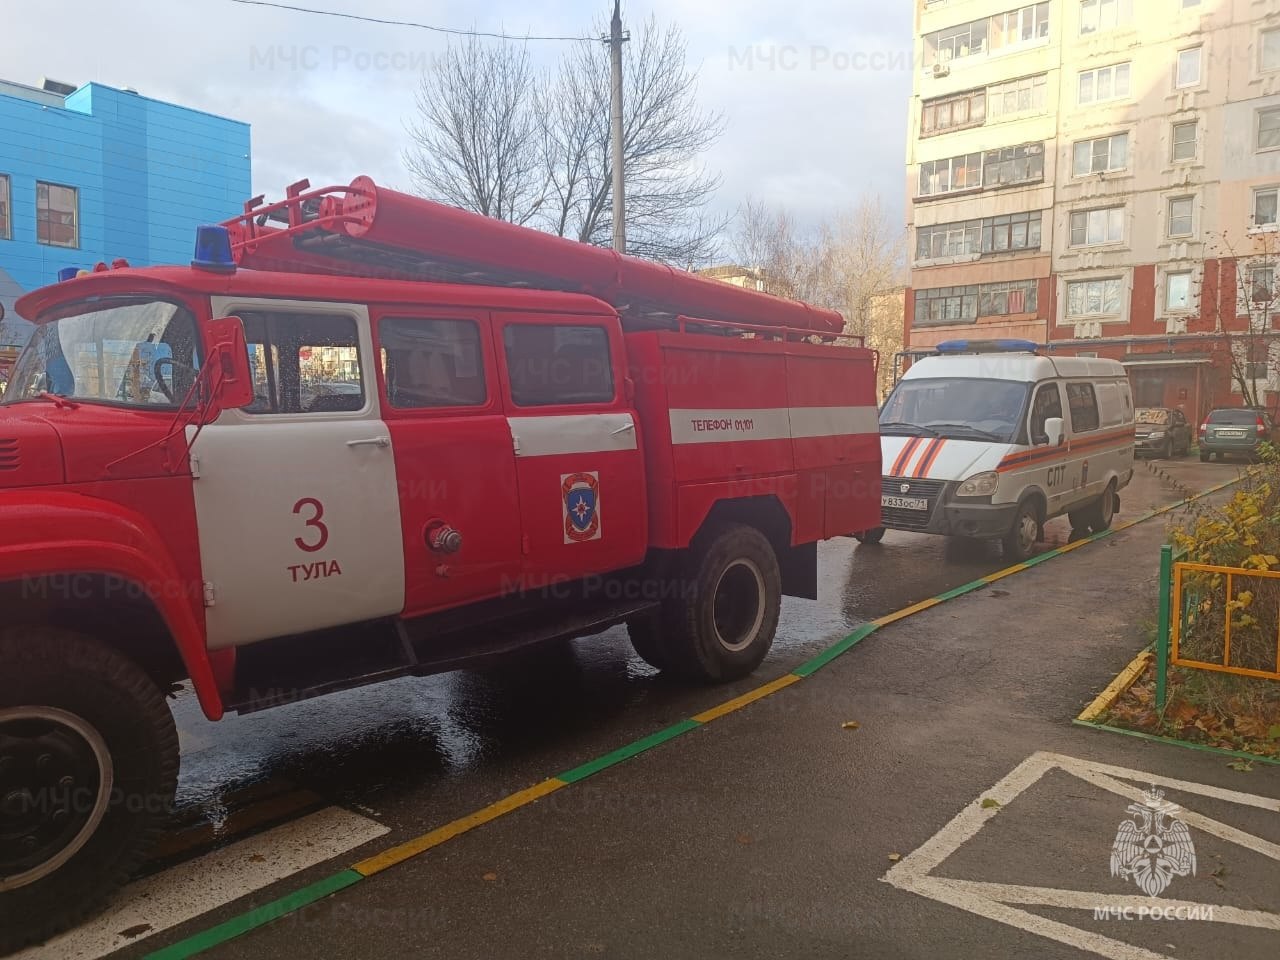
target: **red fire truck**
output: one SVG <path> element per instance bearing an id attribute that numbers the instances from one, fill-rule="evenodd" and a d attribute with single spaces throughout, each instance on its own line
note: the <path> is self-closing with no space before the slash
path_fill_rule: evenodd
<path id="1" fill-rule="evenodd" d="M 836 345 L 841 316 L 395 193 L 361 177 L 349 185 L 312 190 L 304 180 L 274 204 L 255 197 L 236 220 L 199 230 L 192 265 L 133 269 L 122 261 L 78 271 L 19 300 L 18 310 L 38 326 L 16 365 L 0 414 L 0 950 L 42 936 L 92 910 L 136 868 L 174 800 L 179 745 L 166 699 L 188 682 L 210 721 L 402 675 L 424 675 L 482 663 L 534 643 L 590 635 L 624 622 L 639 656 L 658 669 L 711 683 L 741 677 L 760 665 L 774 637 L 782 594 L 816 599 L 816 542 L 878 526 L 881 470 L 872 350 Z"/>

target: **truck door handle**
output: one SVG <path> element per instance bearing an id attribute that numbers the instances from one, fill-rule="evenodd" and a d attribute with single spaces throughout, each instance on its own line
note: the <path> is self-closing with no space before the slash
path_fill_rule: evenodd
<path id="1" fill-rule="evenodd" d="M 389 437 L 382 436 L 372 438 L 353 440 L 347 441 L 347 446 L 352 448 L 360 446 L 375 446 L 381 448 L 385 448 L 389 447 L 391 442 Z"/>
<path id="2" fill-rule="evenodd" d="M 612 431 L 611 432 L 611 436 L 620 434 L 624 432 L 635 430 L 634 420 Z"/>

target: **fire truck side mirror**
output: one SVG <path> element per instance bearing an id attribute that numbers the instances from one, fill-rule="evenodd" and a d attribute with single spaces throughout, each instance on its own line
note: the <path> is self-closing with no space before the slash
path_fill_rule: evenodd
<path id="1" fill-rule="evenodd" d="M 239 317 L 231 316 L 213 320 L 209 326 L 213 347 L 212 356 L 219 367 L 216 373 L 213 402 L 222 409 L 239 409 L 250 405 L 254 401 L 253 385 L 243 324 Z"/>

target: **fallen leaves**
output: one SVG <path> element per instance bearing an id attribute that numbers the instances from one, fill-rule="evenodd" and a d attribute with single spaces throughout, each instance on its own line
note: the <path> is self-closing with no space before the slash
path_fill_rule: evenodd
<path id="1" fill-rule="evenodd" d="M 153 929 L 151 924 L 143 923 L 128 928 L 116 934 L 123 938 L 133 940 L 149 932 Z"/>
<path id="2" fill-rule="evenodd" d="M 989 809 L 998 808 L 1002 805 L 998 801 L 990 797 L 982 798 L 981 805 L 981 809 Z"/>
<path id="3" fill-rule="evenodd" d="M 856 730 L 860 728 L 860 723 L 857 721 L 847 721 L 841 724 L 843 730 Z"/>
<path id="4" fill-rule="evenodd" d="M 1227 764 L 1229 768 L 1239 772 L 1253 772 L 1253 760 L 1243 758 L 1239 758 Z"/>
<path id="5" fill-rule="evenodd" d="M 490 871 L 483 874 L 482 879 L 487 882 L 494 882 L 498 880 L 498 873 Z"/>
<path id="6" fill-rule="evenodd" d="M 888 855 L 888 859 L 892 862 L 897 862 L 901 860 L 901 854 L 895 852 Z"/>

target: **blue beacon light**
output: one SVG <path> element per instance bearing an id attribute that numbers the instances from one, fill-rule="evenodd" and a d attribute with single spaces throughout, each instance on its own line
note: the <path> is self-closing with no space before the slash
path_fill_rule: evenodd
<path id="1" fill-rule="evenodd" d="M 191 264 L 192 268 L 221 273 L 234 273 L 237 267 L 232 256 L 229 233 L 226 227 L 215 225 L 197 226 L 194 256 Z"/>

